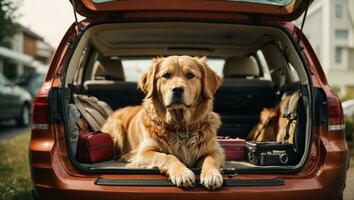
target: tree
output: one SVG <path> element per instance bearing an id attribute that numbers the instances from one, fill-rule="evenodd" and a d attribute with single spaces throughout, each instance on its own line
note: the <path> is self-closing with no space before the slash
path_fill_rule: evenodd
<path id="1" fill-rule="evenodd" d="M 11 0 L 0 0 L 0 46 L 11 48 L 13 38 L 18 31 L 19 31 L 20 27 L 16 22 L 15 24 L 15 20 L 17 17 L 17 5 Z M 16 76 L 16 63 L 13 61 L 9 59 L 3 59 L 4 71 L 3 71 L 5 75 L 6 76 L 11 79 L 15 78 Z"/>
<path id="2" fill-rule="evenodd" d="M 0 46 L 2 46 L 10 48 L 12 43 L 12 39 L 15 34 L 19 31 L 19 25 L 13 21 L 17 18 L 17 16 L 16 12 L 18 7 L 17 6 L 12 0 L 0 0 Z"/>

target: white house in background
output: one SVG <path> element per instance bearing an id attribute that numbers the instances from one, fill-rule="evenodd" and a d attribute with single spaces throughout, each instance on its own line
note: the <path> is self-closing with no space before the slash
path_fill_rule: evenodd
<path id="1" fill-rule="evenodd" d="M 304 33 L 308 38 L 318 57 L 327 76 L 329 83 L 333 86 L 339 87 L 341 95 L 343 95 L 349 90 L 354 91 L 354 0 L 315 0 L 309 9 L 304 29 Z M 297 23 L 299 24 L 302 17 Z"/>

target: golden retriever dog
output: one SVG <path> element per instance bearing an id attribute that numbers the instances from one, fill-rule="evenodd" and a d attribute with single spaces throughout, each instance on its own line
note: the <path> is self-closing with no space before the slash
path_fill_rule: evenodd
<path id="1" fill-rule="evenodd" d="M 122 161 L 130 162 L 129 166 L 134 167 L 157 168 L 163 173 L 167 174 L 172 183 L 180 187 L 193 187 L 195 183 L 195 174 L 187 167 L 201 167 L 200 181 L 207 188 L 212 190 L 222 187 L 223 179 L 219 169 L 223 167 L 225 157 L 223 151 L 216 139 L 217 131 L 221 124 L 219 115 L 213 112 L 213 97 L 221 82 L 220 77 L 208 67 L 206 58 L 183 56 L 171 56 L 164 58 L 154 58 L 152 67 L 139 79 L 138 86 L 146 95 L 141 106 L 128 107 L 117 110 L 110 116 L 102 127 L 103 131 L 111 134 L 118 154 Z"/>

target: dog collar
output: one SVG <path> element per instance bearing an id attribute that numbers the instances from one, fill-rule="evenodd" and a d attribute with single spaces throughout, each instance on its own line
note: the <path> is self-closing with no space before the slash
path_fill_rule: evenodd
<path id="1" fill-rule="evenodd" d="M 187 136 L 193 133 L 197 132 L 202 129 L 205 123 L 204 121 L 201 121 L 197 123 L 191 124 L 187 126 L 180 126 L 172 125 L 165 123 L 160 120 L 154 119 L 145 111 L 145 117 L 146 115 L 148 119 L 156 125 L 160 127 L 162 127 L 166 130 L 170 132 L 179 133 L 176 135 L 185 135 Z"/>

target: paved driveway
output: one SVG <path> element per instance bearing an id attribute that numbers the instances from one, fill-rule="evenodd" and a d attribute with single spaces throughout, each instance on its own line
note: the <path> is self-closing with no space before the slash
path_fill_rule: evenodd
<path id="1" fill-rule="evenodd" d="M 22 134 L 28 133 L 28 135 L 30 131 L 30 127 L 21 128 L 17 127 L 16 126 L 14 121 L 7 121 L 5 122 L 1 122 L 0 125 L 0 140 L 8 139 L 17 135 Z"/>

